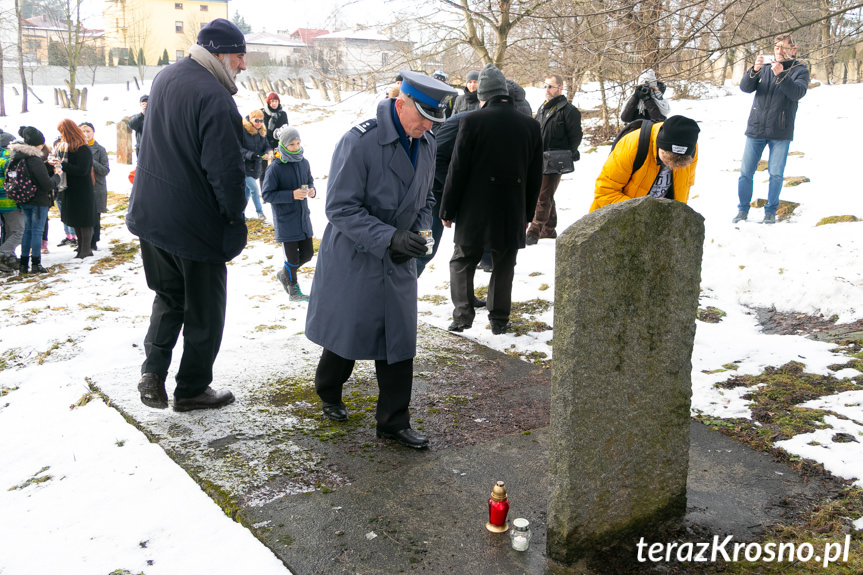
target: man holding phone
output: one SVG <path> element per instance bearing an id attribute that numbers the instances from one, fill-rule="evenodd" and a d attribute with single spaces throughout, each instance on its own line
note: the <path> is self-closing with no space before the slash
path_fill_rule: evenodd
<path id="1" fill-rule="evenodd" d="M 768 170 L 769 174 L 768 199 L 762 224 L 775 224 L 785 166 L 793 134 L 798 102 L 808 92 L 809 72 L 805 64 L 795 58 L 797 47 L 789 33 L 774 37 L 774 57 L 758 56 L 754 66 L 745 73 L 740 85 L 742 92 L 756 93 L 745 133 L 746 140 L 738 183 L 739 206 L 737 215 L 732 219 L 733 224 L 747 220 L 753 191 L 753 177 L 765 146 L 769 148 Z"/>

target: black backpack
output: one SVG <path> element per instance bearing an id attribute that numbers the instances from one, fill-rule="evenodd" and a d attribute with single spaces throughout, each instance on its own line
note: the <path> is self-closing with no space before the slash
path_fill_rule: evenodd
<path id="1" fill-rule="evenodd" d="M 30 174 L 26 161 L 26 155 L 13 160 L 7 165 L 6 172 L 6 177 L 3 189 L 7 197 L 19 204 L 25 204 L 32 200 L 35 196 L 37 191 L 37 187 Z"/>
<path id="2" fill-rule="evenodd" d="M 639 135 L 637 149 L 629 179 L 631 180 L 632 175 L 643 165 L 647 157 L 650 141 L 651 132 L 654 122 L 647 119 L 636 119 L 623 127 L 618 133 L 612 142 L 611 151 L 625 135 L 635 130 L 639 130 Z"/>

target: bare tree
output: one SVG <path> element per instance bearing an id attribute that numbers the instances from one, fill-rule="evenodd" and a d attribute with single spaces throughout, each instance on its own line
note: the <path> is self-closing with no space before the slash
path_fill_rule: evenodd
<path id="1" fill-rule="evenodd" d="M 21 112 L 24 113 L 28 112 L 28 86 L 24 68 L 23 55 L 23 45 L 21 21 L 21 9 L 20 0 L 15 0 L 15 10 L 17 37 L 18 65 L 21 79 L 22 89 L 22 107 Z"/>
<path id="2" fill-rule="evenodd" d="M 60 57 L 59 59 L 66 68 L 68 73 L 68 84 L 70 95 L 70 101 L 73 108 L 78 107 L 80 93 L 77 87 L 77 75 L 79 66 L 83 64 L 85 57 L 95 58 L 92 35 L 88 34 L 84 26 L 81 15 L 82 6 L 85 0 L 53 0 L 52 4 L 60 11 L 47 11 L 46 15 L 55 27 L 61 30 L 55 45 Z"/>

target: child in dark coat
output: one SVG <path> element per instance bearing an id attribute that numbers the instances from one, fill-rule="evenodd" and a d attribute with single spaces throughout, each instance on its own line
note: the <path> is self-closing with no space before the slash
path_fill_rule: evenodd
<path id="1" fill-rule="evenodd" d="M 282 243 L 285 256 L 284 267 L 277 272 L 277 277 L 292 301 L 308 301 L 308 297 L 301 291 L 297 277 L 297 271 L 300 266 L 310 261 L 313 255 L 312 230 L 307 198 L 314 198 L 316 193 L 309 163 L 304 157 L 298 130 L 291 126 L 284 126 L 277 135 L 279 142 L 275 160 L 268 166 L 264 179 L 262 193 L 264 201 L 272 205 L 276 241 Z"/>

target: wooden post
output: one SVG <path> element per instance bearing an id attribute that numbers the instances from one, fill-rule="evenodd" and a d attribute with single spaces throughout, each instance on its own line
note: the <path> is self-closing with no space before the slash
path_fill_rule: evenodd
<path id="1" fill-rule="evenodd" d="M 87 98 L 88 90 L 85 86 L 80 92 L 80 96 L 79 109 L 83 111 L 87 111 Z"/>
<path id="2" fill-rule="evenodd" d="M 117 122 L 117 134 L 116 138 L 117 144 L 116 162 L 124 164 L 132 164 L 132 144 L 131 129 L 128 123 L 130 117 L 124 117 L 121 121 Z"/>
<path id="3" fill-rule="evenodd" d="M 298 97 L 302 99 L 311 99 L 305 87 L 302 77 L 298 77 L 296 81 L 296 88 L 298 91 Z"/>

